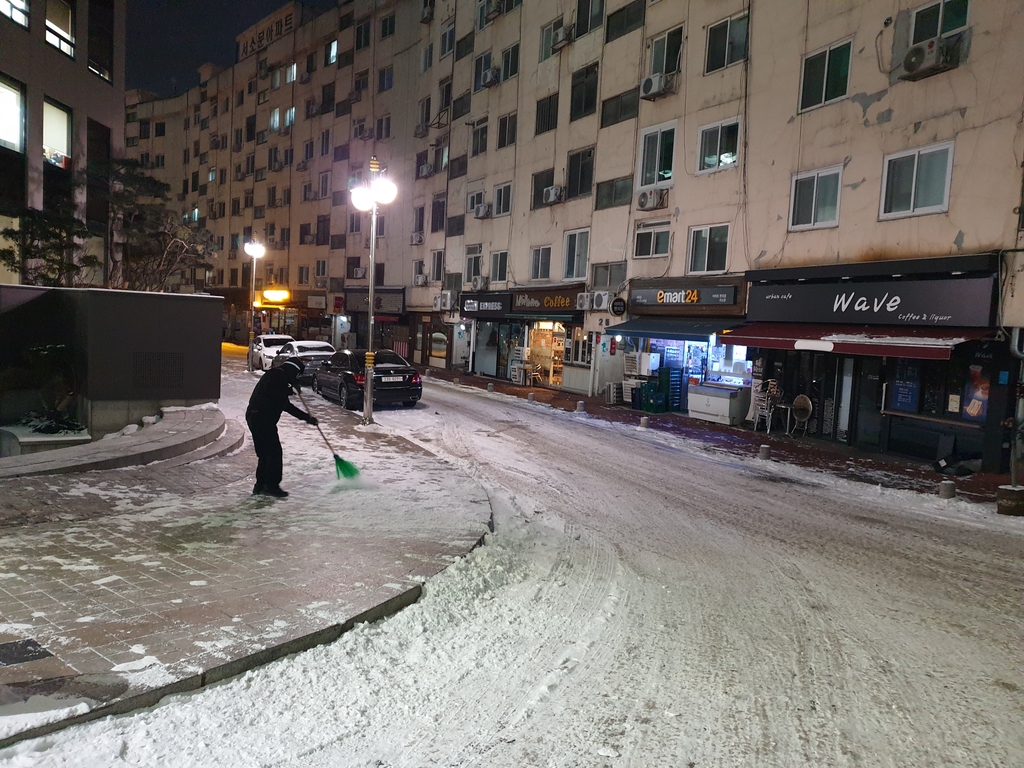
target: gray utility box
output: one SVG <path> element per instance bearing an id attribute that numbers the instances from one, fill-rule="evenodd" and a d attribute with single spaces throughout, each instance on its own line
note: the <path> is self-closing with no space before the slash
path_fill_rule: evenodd
<path id="1" fill-rule="evenodd" d="M 736 426 L 742 424 L 748 410 L 750 399 L 750 388 L 740 388 L 709 384 L 689 386 L 688 399 L 688 412 L 691 417 L 717 423 Z"/>

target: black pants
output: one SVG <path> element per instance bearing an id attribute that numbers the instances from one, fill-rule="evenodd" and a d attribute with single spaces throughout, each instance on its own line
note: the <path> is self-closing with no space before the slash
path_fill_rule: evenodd
<path id="1" fill-rule="evenodd" d="M 258 464 L 256 472 L 256 480 L 257 484 L 270 488 L 278 487 L 281 481 L 283 472 L 283 454 L 276 423 L 248 416 L 246 419 L 252 435 L 254 447 L 258 457 Z"/>

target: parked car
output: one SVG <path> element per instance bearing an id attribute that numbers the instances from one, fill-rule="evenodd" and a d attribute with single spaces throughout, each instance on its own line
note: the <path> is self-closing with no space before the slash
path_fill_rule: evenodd
<path id="1" fill-rule="evenodd" d="M 342 350 L 337 352 L 313 374 L 312 388 L 324 396 L 337 400 L 343 408 L 358 410 L 363 407 L 366 350 Z M 422 384 L 420 374 L 405 360 L 392 350 L 380 350 L 375 353 L 373 384 L 373 404 L 400 403 L 407 407 L 413 407 L 422 395 Z"/>
<path id="2" fill-rule="evenodd" d="M 310 386 L 314 373 L 320 368 L 322 363 L 331 358 L 336 351 L 332 345 L 326 342 L 314 341 L 292 341 L 280 347 L 278 353 L 273 359 L 271 367 L 278 367 L 287 360 L 293 358 L 299 358 L 304 362 L 305 366 L 304 372 L 297 378 L 298 383 Z"/>
<path id="3" fill-rule="evenodd" d="M 269 370 L 273 359 L 277 354 L 278 350 L 287 343 L 296 341 L 292 336 L 279 334 L 261 334 L 255 338 L 249 352 L 249 362 L 251 368 L 261 370 Z"/>

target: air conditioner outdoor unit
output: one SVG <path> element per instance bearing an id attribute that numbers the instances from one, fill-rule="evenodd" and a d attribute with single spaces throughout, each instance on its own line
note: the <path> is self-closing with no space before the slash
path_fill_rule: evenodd
<path id="1" fill-rule="evenodd" d="M 301 74 L 299 80 L 302 84 L 309 83 L 311 79 L 311 73 L 305 72 Z"/>
<path id="2" fill-rule="evenodd" d="M 424 242 L 424 236 L 422 232 L 414 232 L 410 234 L 410 245 L 422 245 Z"/>
<path id="3" fill-rule="evenodd" d="M 502 0 L 488 0 L 485 14 L 485 18 L 489 21 L 495 20 L 502 12 Z"/>
<path id="4" fill-rule="evenodd" d="M 302 244 L 315 244 L 315 236 L 311 234 L 302 236 L 301 240 Z"/>
<path id="5" fill-rule="evenodd" d="M 637 210 L 646 211 L 664 208 L 667 202 L 667 190 L 663 189 L 654 189 L 650 190 L 644 190 L 639 193 L 637 197 Z"/>
<path id="6" fill-rule="evenodd" d="M 563 190 L 561 186 L 552 186 L 544 189 L 542 195 L 544 205 L 545 204 L 552 204 L 561 202 Z"/>
<path id="7" fill-rule="evenodd" d="M 592 294 L 592 307 L 594 310 L 607 311 L 609 307 L 611 298 L 609 291 L 599 291 Z"/>
<path id="8" fill-rule="evenodd" d="M 501 70 L 495 67 L 486 70 L 482 73 L 481 84 L 485 87 L 494 87 L 500 84 L 501 80 Z"/>
<path id="9" fill-rule="evenodd" d="M 303 172 L 307 170 L 308 166 L 307 161 L 300 161 L 302 162 L 296 163 L 295 167 L 296 171 Z"/>
<path id="10" fill-rule="evenodd" d="M 472 278 L 472 286 L 474 291 L 480 291 L 485 290 L 488 286 L 489 282 L 489 278 L 485 276 L 476 276 Z"/>
<path id="11" fill-rule="evenodd" d="M 643 79 L 640 86 L 640 94 L 643 99 L 650 100 L 654 100 L 669 93 L 672 85 L 673 80 L 672 76 L 662 73 L 657 73 Z"/>
<path id="12" fill-rule="evenodd" d="M 418 274 L 414 276 L 414 285 L 422 287 L 427 285 L 427 276 L 424 274 Z"/>
<path id="13" fill-rule="evenodd" d="M 362 89 L 358 89 L 360 90 L 355 90 L 349 93 L 348 100 L 353 103 L 361 102 L 362 93 Z"/>
<path id="14" fill-rule="evenodd" d="M 572 41 L 572 27 L 563 26 L 555 30 L 552 35 L 552 43 L 551 45 L 552 51 L 559 51 L 569 45 Z"/>
<path id="15" fill-rule="evenodd" d="M 441 291 L 440 298 L 440 309 L 446 311 L 451 310 L 455 304 L 455 292 L 450 290 Z"/>
<path id="16" fill-rule="evenodd" d="M 474 212 L 474 217 L 477 219 L 485 219 L 491 217 L 491 209 L 492 207 L 490 203 L 483 203 L 476 206 Z"/>
<path id="17" fill-rule="evenodd" d="M 352 273 L 353 279 L 365 279 L 366 277 L 367 269 L 362 267 L 356 267 L 358 268 L 353 268 Z"/>
<path id="18" fill-rule="evenodd" d="M 433 7 L 428 6 L 423 8 L 420 19 L 421 23 L 430 23 L 433 19 L 434 15 L 434 11 Z"/>
<path id="19" fill-rule="evenodd" d="M 591 310 L 593 306 L 593 294 L 589 292 L 582 292 L 577 294 L 576 299 L 576 307 L 577 311 Z"/>
<path id="20" fill-rule="evenodd" d="M 433 311 L 437 312 L 441 311 L 441 296 L 442 295 L 438 294 L 433 297 Z"/>
<path id="21" fill-rule="evenodd" d="M 423 138 L 427 136 L 429 131 L 429 125 L 426 123 L 420 123 L 422 124 L 417 124 L 414 130 L 414 137 L 419 138 Z"/>
<path id="22" fill-rule="evenodd" d="M 291 130 L 291 126 L 287 125 L 283 127 L 282 127 L 280 131 L 280 135 L 282 136 L 286 136 L 290 135 Z"/>
<path id="23" fill-rule="evenodd" d="M 424 178 L 431 177 L 434 173 L 434 168 L 432 164 L 428 163 L 419 166 L 419 172 L 418 174 L 420 178 Z"/>
<path id="24" fill-rule="evenodd" d="M 911 47 L 905 55 L 901 66 L 897 68 L 897 76 L 903 80 L 914 81 L 958 67 L 960 62 L 961 46 L 962 39 L 960 35 L 947 38 L 938 37 L 930 39 Z"/>
<path id="25" fill-rule="evenodd" d="M 279 172 L 283 170 L 283 164 L 280 162 L 275 162 L 271 167 L 271 171 L 275 172 Z"/>

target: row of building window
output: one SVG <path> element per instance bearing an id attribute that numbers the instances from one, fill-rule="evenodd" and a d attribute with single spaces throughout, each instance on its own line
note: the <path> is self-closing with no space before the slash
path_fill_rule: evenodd
<path id="1" fill-rule="evenodd" d="M 48 98 L 43 103 L 42 126 L 43 130 L 42 151 L 45 162 L 66 169 L 71 169 L 72 139 L 72 110 Z M 0 75 L 0 146 L 18 153 L 24 153 L 25 109 L 25 91 L 23 85 Z"/>
<path id="2" fill-rule="evenodd" d="M 109 83 L 113 81 L 115 12 L 113 0 L 90 0 L 88 18 L 88 69 Z M 76 56 L 76 0 L 45 0 L 45 21 L 44 38 L 46 42 L 73 60 Z M 0 0 L 0 17 L 4 17 L 26 29 L 30 28 L 31 11 L 30 0 Z"/>

